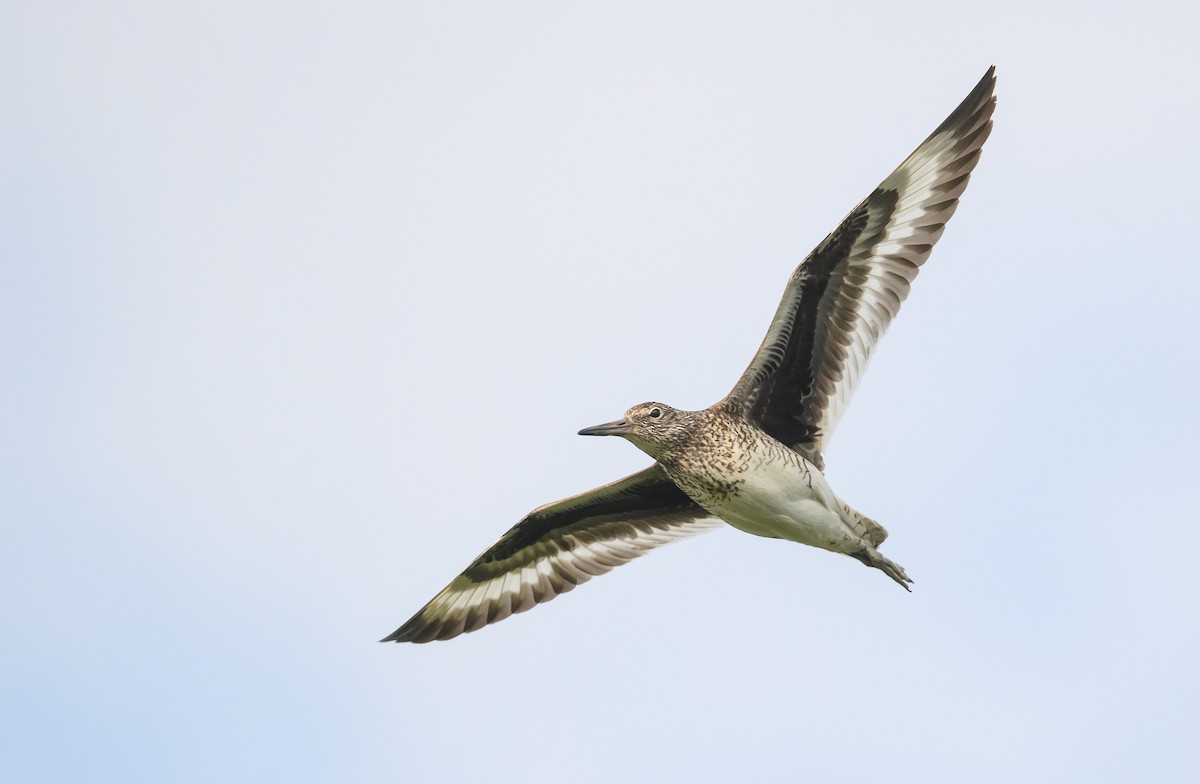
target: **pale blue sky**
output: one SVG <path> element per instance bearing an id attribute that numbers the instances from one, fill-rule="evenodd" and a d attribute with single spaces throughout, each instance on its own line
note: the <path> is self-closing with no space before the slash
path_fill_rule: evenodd
<path id="1" fill-rule="evenodd" d="M 1198 13 L 1194 3 L 901 4 L 687 3 L 9 3 L 0 6 L 0 359 L 0 640 L 0 779 L 13 782 L 413 781 L 1114 781 L 1183 779 L 1200 729 L 1200 628 L 1197 315 Z M 829 475 L 841 496 L 891 529 L 885 550 L 917 580 L 913 595 L 845 557 L 724 530 L 656 552 L 533 612 L 443 645 L 376 644 L 530 508 L 639 469 L 647 460 L 628 444 L 573 435 L 647 398 L 698 409 L 723 396 L 752 356 L 794 264 L 954 108 L 992 62 L 998 66 L 996 128 L 961 206 L 878 354 L 828 453 Z"/>

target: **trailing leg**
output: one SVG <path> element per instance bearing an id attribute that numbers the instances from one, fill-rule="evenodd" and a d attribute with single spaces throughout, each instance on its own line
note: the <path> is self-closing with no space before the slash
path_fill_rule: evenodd
<path id="1" fill-rule="evenodd" d="M 875 548 L 869 547 L 858 553 L 850 555 L 867 566 L 879 569 L 907 590 L 911 592 L 909 585 L 913 582 L 907 575 L 902 567 L 879 553 Z"/>

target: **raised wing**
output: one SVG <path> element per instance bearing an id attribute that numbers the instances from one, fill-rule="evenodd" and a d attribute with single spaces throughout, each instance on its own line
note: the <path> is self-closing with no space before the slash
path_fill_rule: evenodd
<path id="1" fill-rule="evenodd" d="M 959 107 L 799 265 L 790 279 L 779 308 L 759 350 L 724 404 L 822 467 L 822 453 L 867 366 L 875 346 L 906 298 L 911 284 L 957 206 L 992 127 L 994 72 L 993 66 Z"/>
<path id="2" fill-rule="evenodd" d="M 534 510 L 505 534 L 405 624 L 382 641 L 421 642 L 449 639 L 532 608 L 659 546 L 725 525 L 693 502 L 655 465 L 621 480 Z"/>

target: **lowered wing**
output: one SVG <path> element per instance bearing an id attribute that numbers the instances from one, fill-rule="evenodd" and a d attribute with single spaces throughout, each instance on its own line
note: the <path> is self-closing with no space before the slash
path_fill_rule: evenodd
<path id="1" fill-rule="evenodd" d="M 420 642 L 449 639 L 532 608 L 659 546 L 725 525 L 690 500 L 656 464 L 621 480 L 534 510 L 474 561 L 420 611 L 383 641 Z"/>

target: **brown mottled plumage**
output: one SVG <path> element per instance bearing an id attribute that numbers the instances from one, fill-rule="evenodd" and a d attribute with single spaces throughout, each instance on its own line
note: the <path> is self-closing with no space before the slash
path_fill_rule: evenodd
<path id="1" fill-rule="evenodd" d="M 882 571 L 907 589 L 910 581 L 902 568 L 877 552 L 888 532 L 837 497 L 823 475 L 823 452 L 878 343 L 956 207 L 992 126 L 994 68 L 990 70 L 954 112 L 796 268 L 758 353 L 728 396 L 705 411 L 680 411 L 660 403 L 641 403 L 615 422 L 582 430 L 581 435 L 621 435 L 655 459 L 654 465 L 612 484 L 535 509 L 489 548 L 421 610 L 385 640 L 420 642 L 455 637 L 549 600 L 660 545 L 728 524 L 752 534 L 790 540 L 847 555 Z"/>

